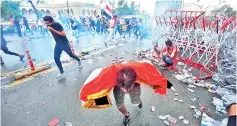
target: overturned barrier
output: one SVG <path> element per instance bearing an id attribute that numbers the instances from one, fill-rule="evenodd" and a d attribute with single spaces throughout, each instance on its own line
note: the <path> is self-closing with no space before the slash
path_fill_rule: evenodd
<path id="1" fill-rule="evenodd" d="M 158 44 L 158 48 L 162 48 L 165 47 L 164 43 L 166 39 L 172 40 L 174 44 L 179 50 L 179 54 L 178 61 L 185 63 L 183 69 L 187 69 L 193 75 L 195 80 L 200 80 L 212 77 L 218 71 L 217 67 L 220 62 L 220 58 L 219 51 L 222 45 L 226 43 L 226 39 L 228 38 L 236 42 L 234 38 L 228 37 L 232 34 L 235 34 L 236 24 L 236 16 L 228 17 L 221 16 L 217 16 L 215 19 L 207 17 L 203 11 L 190 11 L 168 10 L 163 16 L 159 16 L 155 17 L 157 28 L 154 29 L 157 34 L 153 37 Z"/>

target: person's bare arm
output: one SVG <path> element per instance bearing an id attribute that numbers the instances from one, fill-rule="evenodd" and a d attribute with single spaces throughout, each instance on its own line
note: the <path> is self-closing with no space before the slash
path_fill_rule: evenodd
<path id="1" fill-rule="evenodd" d="M 49 30 L 61 36 L 66 36 L 66 33 L 64 31 L 60 31 L 62 32 L 56 30 L 51 27 L 48 27 L 48 31 Z"/>
<path id="2" fill-rule="evenodd" d="M 177 50 L 175 47 L 170 55 L 169 53 L 168 56 L 171 58 L 173 58 Z"/>

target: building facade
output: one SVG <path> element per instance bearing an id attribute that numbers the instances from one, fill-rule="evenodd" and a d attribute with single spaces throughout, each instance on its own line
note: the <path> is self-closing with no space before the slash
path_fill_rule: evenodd
<path id="1" fill-rule="evenodd" d="M 57 17 L 70 15 L 68 16 L 78 18 L 79 16 L 83 16 L 85 17 L 87 16 L 92 17 L 90 16 L 94 17 L 98 15 L 100 16 L 101 14 L 101 6 L 99 5 L 84 3 L 75 2 L 71 3 L 68 3 L 68 6 L 65 2 L 65 4 L 41 4 L 35 5 L 36 9 L 40 11 L 42 15 L 42 16 L 49 15 L 53 15 Z M 23 16 L 27 17 L 28 21 L 34 21 L 36 20 L 36 16 L 31 5 L 29 4 L 21 4 L 20 6 L 22 13 Z"/>

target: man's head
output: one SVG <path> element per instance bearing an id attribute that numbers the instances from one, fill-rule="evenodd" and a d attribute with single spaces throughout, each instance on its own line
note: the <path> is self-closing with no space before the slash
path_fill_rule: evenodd
<path id="1" fill-rule="evenodd" d="M 43 19 L 45 24 L 47 25 L 51 25 L 54 21 L 52 17 L 50 16 L 45 16 Z"/>
<path id="2" fill-rule="evenodd" d="M 172 41 L 170 40 L 166 40 L 168 41 L 165 41 L 166 46 L 168 47 L 172 47 Z"/>
<path id="3" fill-rule="evenodd" d="M 129 67 L 124 67 L 126 68 L 122 68 L 117 74 L 116 80 L 117 82 L 117 86 L 127 89 L 129 89 L 134 83 L 135 85 L 136 79 L 136 75 L 137 77 L 135 70 L 133 68 Z"/>

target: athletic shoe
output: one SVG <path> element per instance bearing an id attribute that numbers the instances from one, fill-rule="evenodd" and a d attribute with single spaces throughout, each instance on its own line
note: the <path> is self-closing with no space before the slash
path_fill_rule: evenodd
<path id="1" fill-rule="evenodd" d="M 128 124 L 130 120 L 130 114 L 129 116 L 125 116 L 123 120 L 123 126 L 128 126 Z"/>
<path id="2" fill-rule="evenodd" d="M 143 105 L 142 106 L 142 102 L 139 102 L 141 103 L 137 106 L 141 109 Z"/>
<path id="3" fill-rule="evenodd" d="M 19 55 L 20 59 L 20 61 L 22 61 L 24 57 L 24 55 Z"/>
<path id="4" fill-rule="evenodd" d="M 81 62 L 80 60 L 78 63 L 78 67 L 81 68 L 82 67 Z"/>
<path id="5" fill-rule="evenodd" d="M 64 74 L 62 73 L 58 74 L 59 75 L 55 78 L 62 78 Z"/>

